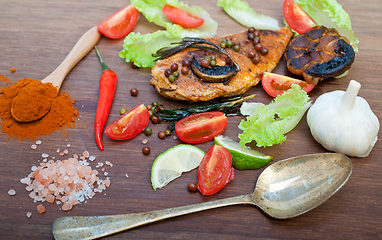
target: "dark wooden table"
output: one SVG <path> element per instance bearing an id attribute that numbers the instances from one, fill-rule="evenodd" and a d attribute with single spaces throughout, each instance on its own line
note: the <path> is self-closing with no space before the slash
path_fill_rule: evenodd
<path id="1" fill-rule="evenodd" d="M 117 142 L 104 136 L 105 151 L 99 151 L 94 141 L 93 124 L 98 94 L 98 85 L 102 69 L 95 52 L 91 51 L 67 76 L 61 91 L 69 93 L 75 99 L 80 115 L 77 128 L 69 129 L 67 137 L 63 137 L 61 131 L 39 138 L 43 143 L 35 150 L 30 149 L 35 140 L 20 141 L 13 139 L 7 141 L 7 136 L 0 133 L 0 239 L 52 239 L 52 225 L 55 219 L 62 216 L 99 215 L 142 212 L 210 201 L 250 193 L 254 190 L 256 180 L 263 169 L 243 171 L 235 171 L 235 179 L 216 195 L 208 196 L 187 192 L 187 183 L 196 180 L 196 170 L 185 174 L 162 189 L 155 191 L 151 188 L 150 177 L 151 167 L 155 158 L 166 149 L 182 143 L 172 137 L 162 140 L 157 137 L 157 132 L 166 128 L 167 124 L 151 125 L 154 134 L 148 138 L 142 133 L 129 141 Z M 109 237 L 111 239 L 382 239 L 382 183 L 381 145 L 379 140 L 367 158 L 353 158 L 353 173 L 344 187 L 321 206 L 301 216 L 287 220 L 273 220 L 252 206 L 234 206 L 211 210 L 175 218 L 144 226 Z M 15 81 L 24 77 L 42 79 L 59 65 L 82 34 L 114 11 L 128 4 L 128 1 L 83 1 L 1 0 L 0 5 L 0 73 Z M 99 162 L 111 161 L 115 166 L 108 168 L 111 185 L 107 190 L 84 203 L 77 205 L 69 212 L 62 212 L 59 205 L 44 203 L 47 212 L 41 216 L 36 210 L 37 203 L 32 201 L 20 180 L 30 172 L 31 166 L 38 164 L 42 153 L 54 155 L 57 148 L 65 149 L 68 142 L 72 146 L 68 149 L 70 154 L 81 153 L 85 150 L 98 157 L 92 166 Z M 365 98 L 380 120 L 382 113 L 380 79 L 382 75 L 381 44 L 382 34 L 380 30 L 382 2 L 375 0 L 338 0 L 351 17 L 353 29 L 360 42 L 356 59 L 348 75 L 344 78 L 320 83 L 310 94 L 313 100 L 325 92 L 336 90 L 345 90 L 351 78 L 359 81 L 363 85 L 358 95 Z M 129 109 L 141 103 L 148 104 L 155 100 L 169 107 L 184 106 L 188 103 L 174 102 L 163 98 L 149 85 L 150 69 L 135 70 L 117 54 L 122 50 L 123 39 L 113 40 L 102 37 L 98 45 L 104 60 L 118 75 L 118 84 L 108 123 L 117 118 L 122 107 Z M 298 126 L 287 135 L 287 140 L 281 145 L 261 149 L 264 153 L 274 156 L 274 162 L 293 156 L 327 151 L 311 137 L 305 116 Z M 184 1 L 189 4 L 202 6 L 219 24 L 217 35 L 227 34 L 245 29 L 216 6 L 216 1 Z M 272 16 L 282 23 L 282 0 L 250 1 L 250 5 L 258 12 Z M 230 117 L 224 134 L 237 141 L 240 131 L 237 127 L 242 117 Z M 141 15 L 134 31 L 144 33 L 153 32 L 161 28 L 150 23 Z M 271 99 L 258 84 L 246 93 L 257 94 L 256 102 L 270 103 Z M 150 155 L 146 156 L 141 153 L 143 139 L 149 139 L 147 144 L 151 149 Z M 288 74 L 283 59 L 273 72 L 281 74 Z M 138 97 L 132 97 L 128 91 L 135 86 L 139 91 Z M 205 151 L 213 144 L 209 142 L 196 145 Z M 15 189 L 17 193 L 14 197 L 7 195 L 8 189 Z M 28 211 L 34 213 L 30 219 L 25 216 Z M 11 73 L 10 68 L 16 68 L 16 73 Z"/>

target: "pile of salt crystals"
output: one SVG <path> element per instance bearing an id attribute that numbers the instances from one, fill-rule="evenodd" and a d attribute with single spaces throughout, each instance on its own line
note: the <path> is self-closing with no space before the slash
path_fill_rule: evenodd
<path id="1" fill-rule="evenodd" d="M 62 210 L 67 211 L 71 210 L 73 206 L 86 200 L 93 197 L 96 192 L 100 193 L 111 185 L 109 177 L 103 180 L 98 177 L 98 171 L 91 168 L 86 160 L 90 156 L 86 150 L 80 158 L 76 155 L 65 160 L 50 160 L 44 159 L 44 161 L 40 163 L 40 166 L 32 166 L 32 172 L 26 177 L 20 180 L 20 182 L 27 185 L 26 190 L 30 192 L 29 196 L 36 202 L 42 202 L 46 201 L 50 203 L 62 204 Z"/>

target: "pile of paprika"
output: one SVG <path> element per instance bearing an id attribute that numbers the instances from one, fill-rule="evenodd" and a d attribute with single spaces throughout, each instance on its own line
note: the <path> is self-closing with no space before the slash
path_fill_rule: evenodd
<path id="1" fill-rule="evenodd" d="M 12 117 L 11 110 L 12 101 L 18 94 L 21 89 L 27 85 L 32 83 L 32 86 L 35 86 L 35 83 L 40 81 L 27 78 L 23 78 L 12 85 L 8 84 L 0 90 L 0 108 L 1 128 L 2 132 L 8 134 L 9 136 L 8 140 L 15 137 L 21 141 L 27 138 L 30 139 L 34 139 L 39 136 L 48 135 L 59 129 L 63 130 L 66 128 L 75 128 L 74 122 L 78 116 L 78 111 L 73 105 L 75 101 L 70 98 L 69 93 L 62 94 L 53 100 L 49 113 L 40 119 L 29 123 L 22 123 L 17 121 Z M 25 102 L 36 101 L 40 101 L 34 97 L 36 96 L 31 95 L 20 100 Z M 0 81 L 2 82 L 9 83 L 10 81 L 6 76 L 0 75 Z M 64 134 L 66 137 L 67 133 Z"/>
<path id="2" fill-rule="evenodd" d="M 95 45 L 95 49 L 100 61 L 103 68 L 103 72 L 100 79 L 99 95 L 94 125 L 95 134 L 95 138 L 97 145 L 102 152 L 104 148 L 102 140 L 102 135 L 104 127 L 108 117 L 114 96 L 115 91 L 117 83 L 117 77 L 116 73 L 109 68 L 103 61 L 101 56 L 96 46 Z"/>

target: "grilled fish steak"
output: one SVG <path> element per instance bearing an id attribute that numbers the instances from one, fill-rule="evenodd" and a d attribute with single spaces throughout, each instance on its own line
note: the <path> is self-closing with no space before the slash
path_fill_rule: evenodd
<path id="1" fill-rule="evenodd" d="M 216 56 L 216 66 L 225 66 L 227 57 L 225 54 L 209 49 L 202 49 L 190 47 L 180 52 L 158 61 L 151 70 L 152 78 L 149 83 L 163 96 L 174 100 L 182 100 L 191 102 L 206 101 L 221 97 L 230 97 L 242 94 L 260 82 L 263 72 L 270 72 L 274 69 L 281 58 L 293 34 L 289 28 L 285 27 L 276 31 L 264 30 L 259 30 L 260 44 L 268 50 L 267 55 L 258 54 L 260 57 L 260 62 L 256 64 L 252 63 L 252 59 L 248 57 L 248 53 L 254 50 L 254 43 L 248 39 L 248 31 L 246 30 L 236 34 L 232 34 L 220 37 L 206 38 L 204 39 L 215 44 L 220 45 L 222 39 L 229 37 L 234 42 L 240 42 L 240 50 L 237 52 L 230 48 L 224 49 L 231 57 L 234 62 L 236 62 L 240 69 L 229 81 L 223 83 L 207 82 L 195 75 L 191 70 L 186 74 L 180 73 L 178 78 L 174 82 L 170 82 L 164 73 L 173 63 L 177 63 L 180 69 L 182 66 L 182 61 L 186 59 L 191 61 L 196 59 L 199 64 L 206 56 Z"/>

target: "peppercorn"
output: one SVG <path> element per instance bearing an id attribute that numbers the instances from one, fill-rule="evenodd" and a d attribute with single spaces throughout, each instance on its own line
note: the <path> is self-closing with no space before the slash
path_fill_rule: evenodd
<path id="1" fill-rule="evenodd" d="M 254 64 L 258 64 L 260 61 L 261 60 L 258 54 L 257 53 L 253 59 L 252 60 L 253 65 Z"/>
<path id="2" fill-rule="evenodd" d="M 237 52 L 240 51 L 240 45 L 234 45 L 233 48 L 233 50 Z"/>
<path id="3" fill-rule="evenodd" d="M 257 51 L 250 50 L 248 53 L 248 57 L 252 59 L 253 58 L 254 58 L 257 53 L 255 52 Z"/>
<path id="4" fill-rule="evenodd" d="M 253 41 L 254 39 L 254 34 L 253 33 L 249 33 L 247 38 L 249 39 L 247 40 Z"/>
<path id="5" fill-rule="evenodd" d="M 189 68 L 187 66 L 183 66 L 185 67 L 182 67 L 181 72 L 183 75 L 187 75 L 189 71 Z"/>
<path id="6" fill-rule="evenodd" d="M 152 129 L 150 127 L 146 127 L 144 130 L 144 132 L 146 136 L 150 136 L 152 133 Z"/>
<path id="7" fill-rule="evenodd" d="M 230 57 L 226 57 L 225 61 L 226 65 L 232 65 L 232 59 Z"/>
<path id="8" fill-rule="evenodd" d="M 159 133 L 158 131 L 158 136 L 160 139 L 164 139 L 166 136 L 165 132 L 161 131 Z"/>
<path id="9" fill-rule="evenodd" d="M 130 91 L 131 96 L 137 96 L 138 94 L 138 90 L 136 88 L 132 88 Z"/>
<path id="10" fill-rule="evenodd" d="M 212 67 L 216 66 L 216 61 L 215 60 L 211 60 L 210 63 L 210 64 Z"/>
<path id="11" fill-rule="evenodd" d="M 182 65 L 188 67 L 192 64 L 191 63 L 188 59 L 184 59 L 182 62 Z"/>
<path id="12" fill-rule="evenodd" d="M 154 116 L 153 111 L 152 109 L 148 111 L 149 113 L 149 119 L 150 119 Z"/>
<path id="13" fill-rule="evenodd" d="M 260 53 L 265 56 L 266 55 L 268 54 L 268 49 L 264 47 L 262 49 L 261 47 Z"/>
<path id="14" fill-rule="evenodd" d="M 253 33 L 255 30 L 255 28 L 253 27 L 251 27 L 247 30 L 251 33 Z"/>
<path id="15" fill-rule="evenodd" d="M 173 71 L 174 72 L 178 70 L 178 64 L 174 63 L 173 64 L 172 63 L 170 67 L 171 71 Z"/>
<path id="16" fill-rule="evenodd" d="M 171 69 L 166 69 L 164 73 L 164 75 L 168 78 L 172 73 Z"/>
<path id="17" fill-rule="evenodd" d="M 202 67 L 207 68 L 210 66 L 210 61 L 206 59 L 203 59 L 201 63 Z"/>
<path id="18" fill-rule="evenodd" d="M 167 136 L 171 135 L 171 130 L 169 129 L 167 129 L 164 131 L 166 135 Z"/>
<path id="19" fill-rule="evenodd" d="M 151 105 L 154 107 L 158 106 L 160 104 L 156 101 L 153 101 Z"/>
<path id="20" fill-rule="evenodd" d="M 253 41 L 254 46 L 255 45 L 259 43 L 260 43 L 260 38 L 259 37 L 255 37 Z"/>
<path id="21" fill-rule="evenodd" d="M 232 40 L 228 40 L 226 44 L 226 46 L 230 48 L 231 46 L 232 48 L 233 44 Z"/>
<path id="22" fill-rule="evenodd" d="M 127 112 L 127 109 L 126 108 L 122 108 L 121 110 L 120 108 L 120 114 L 122 115 Z"/>
<path id="23" fill-rule="evenodd" d="M 131 62 L 131 67 L 134 69 L 138 69 L 139 67 L 134 64 L 134 62 Z"/>
<path id="24" fill-rule="evenodd" d="M 194 182 L 190 182 L 187 187 L 188 189 L 188 191 L 192 192 L 196 192 L 197 188 L 197 184 Z"/>
<path id="25" fill-rule="evenodd" d="M 179 73 L 180 72 L 176 71 L 174 72 L 173 73 L 174 77 L 177 78 L 179 77 Z"/>
<path id="26" fill-rule="evenodd" d="M 257 43 L 254 47 L 256 51 L 261 51 L 261 50 L 262 47 L 260 43 Z"/>
<path id="27" fill-rule="evenodd" d="M 159 121 L 159 117 L 158 117 L 155 115 L 154 114 L 151 118 L 151 122 L 154 124 L 157 124 Z"/>
<path id="28" fill-rule="evenodd" d="M 146 105 L 147 110 L 151 110 L 152 109 L 152 105 L 151 104 L 147 104 L 149 105 Z"/>
<path id="29" fill-rule="evenodd" d="M 142 148 L 142 152 L 144 155 L 148 155 L 150 152 L 150 148 L 146 146 Z"/>
<path id="30" fill-rule="evenodd" d="M 171 74 L 168 79 L 170 79 L 168 80 L 172 83 L 175 82 L 176 78 L 176 76 L 175 76 L 172 74 Z"/>

